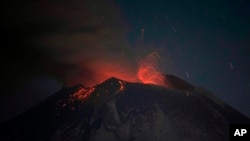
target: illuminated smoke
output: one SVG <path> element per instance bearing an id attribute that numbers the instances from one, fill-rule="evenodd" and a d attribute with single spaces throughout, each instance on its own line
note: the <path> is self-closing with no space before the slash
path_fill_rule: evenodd
<path id="1" fill-rule="evenodd" d="M 69 2 L 65 1 L 59 3 L 44 0 L 46 1 L 35 2 L 25 7 L 27 11 L 31 11 L 35 14 L 25 15 L 27 22 L 36 23 L 46 23 L 42 28 L 44 32 L 37 34 L 33 37 L 32 42 L 46 59 L 45 61 L 46 71 L 50 74 L 54 75 L 66 85 L 70 86 L 78 84 L 82 84 L 86 86 L 93 86 L 111 77 L 115 77 L 130 82 L 139 82 L 160 85 L 164 86 L 164 78 L 159 72 L 157 59 L 159 59 L 156 53 L 153 53 L 138 62 L 137 57 L 141 55 L 139 51 L 129 45 L 128 41 L 126 39 L 125 34 L 129 29 L 121 16 L 122 14 L 117 6 L 111 1 L 106 1 L 98 0 L 93 2 L 89 1 L 84 1 L 74 0 Z M 141 45 L 143 48 L 144 32 L 144 27 L 141 30 Z"/>

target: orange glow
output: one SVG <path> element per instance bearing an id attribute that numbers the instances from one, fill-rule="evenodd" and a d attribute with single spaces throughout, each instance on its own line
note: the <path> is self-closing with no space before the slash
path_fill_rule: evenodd
<path id="1" fill-rule="evenodd" d="M 164 76 L 159 72 L 158 67 L 160 56 L 155 52 L 154 52 L 150 54 L 144 59 L 142 60 L 141 61 L 139 65 L 137 76 L 140 81 L 145 84 L 151 84 L 163 86 L 168 87 Z"/>
<path id="2" fill-rule="evenodd" d="M 86 84 L 94 86 L 92 87 L 83 87 L 79 88 L 76 92 L 70 95 L 69 99 L 69 103 L 65 104 L 62 105 L 63 108 L 68 107 L 72 108 L 71 109 L 71 110 L 75 110 L 75 102 L 80 102 L 81 103 L 87 100 L 90 96 L 95 90 L 95 86 L 94 85 L 98 84 L 110 78 L 111 77 L 115 77 L 122 80 L 117 81 L 119 82 L 116 93 L 122 93 L 125 89 L 125 87 L 126 81 L 130 82 L 134 82 L 148 84 L 152 84 L 167 87 L 171 86 L 167 83 L 166 78 L 159 70 L 159 61 L 160 57 L 157 53 L 153 52 L 139 62 L 138 67 L 137 73 L 136 74 L 135 68 L 126 66 L 127 65 L 110 64 L 108 63 L 104 64 L 104 63 L 98 66 L 96 66 L 92 65 L 90 68 L 98 67 L 94 69 L 99 71 L 94 72 L 91 77 L 92 79 L 81 79 L 85 81 L 86 82 L 82 84 Z M 103 92 L 105 94 L 109 94 L 111 90 L 107 89 L 104 89 Z M 99 70 L 97 68 L 102 68 Z M 99 95 L 98 93 L 97 96 Z"/>
<path id="3" fill-rule="evenodd" d="M 103 82 L 104 81 L 112 77 L 114 77 L 123 80 L 127 82 L 139 83 L 159 85 L 162 86 L 169 87 L 166 81 L 166 80 L 165 76 L 163 76 L 159 69 L 160 57 L 156 52 L 152 52 L 152 53 L 147 56 L 147 57 L 143 59 L 138 62 L 137 66 L 130 61 L 126 61 L 129 59 L 122 59 L 118 60 L 114 58 L 109 60 L 103 59 L 98 60 L 94 60 L 88 63 L 84 63 L 80 66 L 79 70 L 74 72 L 69 74 L 67 82 L 71 85 L 82 84 L 85 86 L 92 87 Z M 120 90 L 121 92 L 124 88 L 124 84 L 121 80 L 120 85 L 121 85 Z M 79 93 L 86 93 L 80 91 Z M 87 92 L 85 95 L 87 96 Z M 80 96 L 83 97 L 85 96 Z"/>
<path id="4" fill-rule="evenodd" d="M 136 64 L 134 64 L 125 60 L 118 60 L 115 59 L 111 60 L 101 60 L 97 61 L 95 60 L 88 63 L 83 63 L 77 71 L 73 73 L 69 73 L 68 72 L 69 76 L 67 76 L 67 80 L 65 81 L 69 83 L 66 85 L 73 86 L 79 84 L 79 83 L 84 85 L 85 86 L 92 87 L 103 82 L 104 81 L 112 77 L 113 77 L 129 82 L 135 82 L 139 83 L 140 82 L 138 78 L 137 77 L 137 68 Z M 87 71 L 85 71 L 86 69 L 87 67 Z"/>
<path id="5" fill-rule="evenodd" d="M 81 88 L 73 94 L 70 96 L 70 101 L 73 102 L 77 100 L 78 101 L 86 101 L 95 89 L 96 88 L 92 87 L 90 88 Z"/>

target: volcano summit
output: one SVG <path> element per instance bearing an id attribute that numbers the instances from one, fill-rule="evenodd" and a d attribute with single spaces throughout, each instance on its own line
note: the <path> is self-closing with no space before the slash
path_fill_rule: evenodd
<path id="1" fill-rule="evenodd" d="M 2 135 L 1 140 L 51 140 L 56 141 L 65 140 L 106 141 L 163 141 L 169 140 L 174 141 L 186 140 L 187 141 L 225 141 L 229 139 L 229 125 L 235 123 L 250 123 L 249 119 L 220 100 L 204 89 L 196 87 L 172 75 L 166 75 L 172 88 L 163 87 L 149 84 L 133 83 L 128 82 L 115 78 L 111 78 L 96 86 L 87 88 L 80 85 L 68 88 L 64 88 L 38 105 L 14 119 L 2 125 L 1 130 Z"/>

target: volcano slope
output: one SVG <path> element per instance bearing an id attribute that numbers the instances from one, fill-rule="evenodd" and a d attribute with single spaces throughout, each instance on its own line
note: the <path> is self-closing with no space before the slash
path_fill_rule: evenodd
<path id="1" fill-rule="evenodd" d="M 91 88 L 86 88 L 80 85 L 68 88 L 64 88 L 38 105 L 14 119 L 6 123 L 1 126 L 1 140 L 33 140 L 74 141 L 82 140 L 87 141 L 164 141 L 168 140 L 175 141 L 185 140 L 186 141 L 224 141 L 229 140 L 229 125 L 235 123 L 249 123 L 249 119 L 218 99 L 209 92 L 202 88 L 198 88 L 174 76 L 168 75 L 167 77 L 171 85 L 171 89 L 154 85 L 150 85 L 126 82 L 115 78 L 111 78 L 96 86 Z"/>

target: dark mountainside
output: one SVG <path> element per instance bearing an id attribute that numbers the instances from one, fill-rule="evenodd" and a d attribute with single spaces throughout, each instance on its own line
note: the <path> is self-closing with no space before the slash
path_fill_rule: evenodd
<path id="1" fill-rule="evenodd" d="M 166 75 L 167 78 L 172 88 L 170 89 L 158 86 L 127 82 L 115 78 L 111 78 L 96 86 L 91 88 L 86 88 L 81 85 L 69 88 L 65 88 L 58 92 L 30 110 L 24 113 L 16 118 L 1 125 L 1 140 L 40 140 L 45 141 L 49 140 L 58 141 L 63 140 L 67 141 L 71 140 L 100 141 L 98 140 L 107 141 L 115 140 L 124 141 L 163 141 L 167 140 L 176 141 L 182 140 L 191 141 L 224 141 L 228 140 L 229 134 L 229 124 L 236 123 L 250 123 L 248 118 L 221 101 L 205 89 L 196 87 L 172 75 Z"/>

